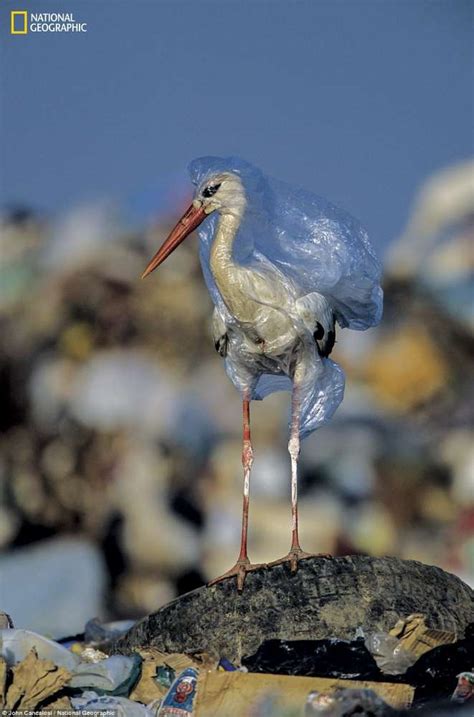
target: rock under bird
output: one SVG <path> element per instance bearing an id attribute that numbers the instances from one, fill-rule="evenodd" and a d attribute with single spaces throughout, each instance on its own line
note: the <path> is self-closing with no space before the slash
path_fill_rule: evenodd
<path id="1" fill-rule="evenodd" d="M 215 582 L 236 575 L 238 590 L 243 588 L 246 572 L 259 567 L 250 563 L 247 550 L 250 479 L 253 456 L 250 429 L 250 401 L 261 399 L 276 390 L 292 390 L 289 448 L 291 464 L 291 546 L 288 555 L 276 562 L 289 560 L 295 571 L 299 560 L 309 555 L 301 549 L 298 532 L 297 469 L 301 439 L 329 420 L 343 398 L 344 376 L 341 368 L 329 358 L 335 342 L 336 326 L 362 330 L 379 323 L 382 312 L 381 268 L 363 228 L 350 215 L 321 198 L 266 176 L 254 166 L 238 158 L 203 157 L 190 164 L 191 177 L 196 189 L 193 201 L 145 269 L 143 278 L 158 267 L 193 230 L 200 226 L 200 256 L 204 277 L 214 303 L 213 331 L 216 350 L 223 357 L 228 375 L 241 394 L 243 405 L 243 508 L 240 552 L 236 564 Z"/>

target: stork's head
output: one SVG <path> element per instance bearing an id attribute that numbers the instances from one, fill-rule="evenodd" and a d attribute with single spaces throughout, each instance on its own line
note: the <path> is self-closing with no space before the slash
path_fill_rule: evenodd
<path id="1" fill-rule="evenodd" d="M 206 176 L 198 186 L 193 201 L 147 266 L 142 276 L 144 278 L 160 265 L 189 234 L 201 224 L 208 215 L 217 210 L 221 214 L 233 215 L 241 218 L 245 207 L 246 201 L 245 191 L 240 177 L 235 172 L 220 172 Z"/>

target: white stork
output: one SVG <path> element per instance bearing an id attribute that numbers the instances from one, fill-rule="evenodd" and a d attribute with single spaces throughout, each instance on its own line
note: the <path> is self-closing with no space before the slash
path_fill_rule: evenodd
<path id="1" fill-rule="evenodd" d="M 382 294 L 379 284 L 380 268 L 364 231 L 351 217 L 318 197 L 267 178 L 251 165 L 239 159 L 203 158 L 192 163 L 191 170 L 197 189 L 192 203 L 148 265 L 143 278 L 158 267 L 191 232 L 204 222 L 201 238 L 201 260 L 206 281 L 214 302 L 213 329 L 216 350 L 225 360 L 227 373 L 241 394 L 243 403 L 243 510 L 240 552 L 236 564 L 213 583 L 236 575 L 238 589 L 242 591 L 246 573 L 260 566 L 249 563 L 247 548 L 250 476 L 253 458 L 250 428 L 250 402 L 282 388 L 292 388 L 290 434 L 288 446 L 291 462 L 291 546 L 288 555 L 274 563 L 290 560 L 292 572 L 297 569 L 298 560 L 310 556 L 301 549 L 298 532 L 297 467 L 301 439 L 331 417 L 342 399 L 345 379 L 340 368 L 328 358 L 335 343 L 336 323 L 361 330 L 377 323 L 381 316 Z"/>

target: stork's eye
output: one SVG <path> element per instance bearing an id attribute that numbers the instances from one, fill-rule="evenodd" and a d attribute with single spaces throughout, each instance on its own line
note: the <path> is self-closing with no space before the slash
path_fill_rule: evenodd
<path id="1" fill-rule="evenodd" d="M 206 186 L 204 190 L 203 189 L 202 195 L 207 198 L 208 198 L 214 195 L 217 191 L 221 185 L 220 183 L 218 184 Z"/>

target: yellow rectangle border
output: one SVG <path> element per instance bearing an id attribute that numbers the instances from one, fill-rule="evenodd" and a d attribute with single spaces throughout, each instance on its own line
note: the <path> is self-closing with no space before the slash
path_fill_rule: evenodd
<path id="1" fill-rule="evenodd" d="M 28 11 L 11 11 L 10 15 L 11 19 L 10 28 L 11 34 L 22 35 L 28 33 Z M 23 29 L 21 30 L 15 30 L 15 19 L 17 16 L 21 16 L 24 18 Z"/>

